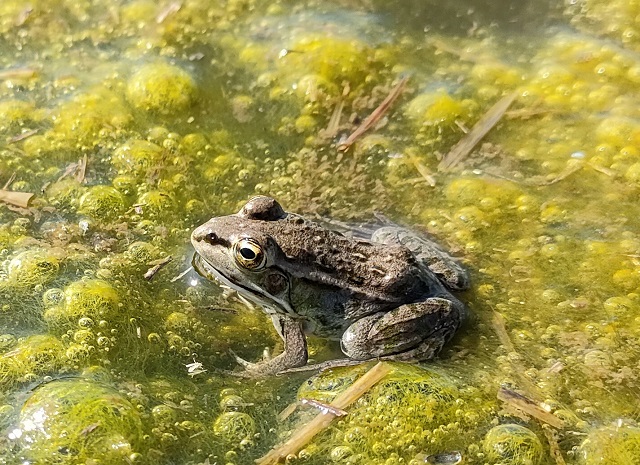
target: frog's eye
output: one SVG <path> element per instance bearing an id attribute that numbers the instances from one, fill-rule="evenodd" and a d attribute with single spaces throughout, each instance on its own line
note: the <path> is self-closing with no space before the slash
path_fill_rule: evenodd
<path id="1" fill-rule="evenodd" d="M 255 239 L 249 238 L 243 238 L 234 243 L 233 251 L 236 262 L 242 267 L 252 271 L 257 271 L 264 267 L 266 261 L 266 257 L 260 244 Z"/>

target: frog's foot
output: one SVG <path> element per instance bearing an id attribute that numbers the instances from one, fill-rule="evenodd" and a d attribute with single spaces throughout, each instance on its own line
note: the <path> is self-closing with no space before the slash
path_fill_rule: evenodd
<path id="1" fill-rule="evenodd" d="M 305 349 L 305 353 L 295 353 L 290 351 L 284 352 L 273 358 L 254 363 L 241 358 L 232 351 L 230 351 L 238 364 L 245 369 L 238 374 L 243 377 L 260 377 L 274 375 L 288 369 L 303 366 L 307 363 L 307 354 Z"/>
<path id="2" fill-rule="evenodd" d="M 255 363 L 245 360 L 231 352 L 237 362 L 243 367 L 245 372 L 255 377 L 272 375 L 287 369 L 302 366 L 306 364 L 308 356 L 306 340 L 302 326 L 302 322 L 283 315 L 273 321 L 279 334 L 282 336 L 284 344 L 284 351 L 280 354 L 274 357 Z"/>
<path id="3" fill-rule="evenodd" d="M 342 351 L 351 358 L 358 360 L 365 360 L 373 358 L 391 358 L 395 360 L 424 360 L 434 357 L 442 347 L 453 335 L 459 326 L 464 314 L 464 305 L 450 295 L 449 298 L 433 297 L 421 302 L 401 306 L 389 312 L 380 312 L 355 321 L 344 333 L 341 340 Z"/>
<path id="4" fill-rule="evenodd" d="M 378 229 L 371 235 L 371 241 L 384 244 L 401 244 L 410 250 L 418 260 L 440 279 L 449 289 L 456 290 L 461 290 L 469 288 L 469 279 L 468 274 L 464 268 L 452 257 L 433 241 L 408 229 L 396 226 L 385 226 Z"/>
<path id="5" fill-rule="evenodd" d="M 291 368 L 278 372 L 277 375 L 281 375 L 293 373 L 297 373 L 311 371 L 323 371 L 328 369 L 358 365 L 364 363 L 370 360 L 356 360 L 348 358 L 343 359 L 329 360 L 328 361 Z"/>

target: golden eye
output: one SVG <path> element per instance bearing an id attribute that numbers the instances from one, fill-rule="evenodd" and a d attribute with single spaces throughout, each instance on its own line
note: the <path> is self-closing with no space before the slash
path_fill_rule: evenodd
<path id="1" fill-rule="evenodd" d="M 266 260 L 262 247 L 257 241 L 251 238 L 243 238 L 234 243 L 233 251 L 236 262 L 241 266 L 252 271 L 256 271 L 264 267 Z"/>

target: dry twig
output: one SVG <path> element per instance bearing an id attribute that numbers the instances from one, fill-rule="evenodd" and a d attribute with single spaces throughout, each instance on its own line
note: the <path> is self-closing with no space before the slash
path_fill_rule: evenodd
<path id="1" fill-rule="evenodd" d="M 547 425 L 543 425 L 542 429 L 549 444 L 550 451 L 551 455 L 555 460 L 557 465 L 566 465 L 566 462 L 563 457 L 561 451 L 560 447 L 557 440 L 557 435 L 556 431 L 551 428 Z"/>
<path id="2" fill-rule="evenodd" d="M 156 274 L 165 266 L 173 260 L 172 256 L 170 254 L 169 256 L 151 263 L 148 265 L 154 265 L 144 274 L 144 278 L 150 282 Z"/>
<path id="3" fill-rule="evenodd" d="M 294 432 L 290 439 L 273 449 L 263 457 L 255 461 L 259 465 L 268 465 L 275 464 L 289 455 L 297 453 L 303 447 L 317 434 L 329 425 L 335 416 L 330 410 L 317 415 L 313 420 Z M 379 362 L 346 390 L 336 397 L 330 404 L 331 407 L 343 410 L 357 400 L 373 386 L 387 375 L 392 369 L 390 365 L 384 362 Z"/>
<path id="4" fill-rule="evenodd" d="M 175 1 L 170 3 L 164 8 L 160 12 L 156 17 L 156 23 L 159 24 L 163 23 L 170 15 L 174 14 L 180 10 L 182 6 L 182 2 Z"/>
<path id="5" fill-rule="evenodd" d="M 86 174 L 87 162 L 88 158 L 86 154 L 85 154 L 82 159 L 80 159 L 78 163 L 78 167 L 75 174 L 75 178 L 77 182 L 81 184 L 84 182 Z"/>
<path id="6" fill-rule="evenodd" d="M 0 70 L 0 80 L 21 79 L 29 79 L 33 78 L 37 76 L 39 72 L 36 68 L 14 68 L 10 69 Z"/>
<path id="7" fill-rule="evenodd" d="M 517 376 L 520 383 L 520 387 L 531 397 L 544 398 L 538 387 L 525 376 L 526 369 L 524 365 L 511 358 L 510 362 Z M 509 353 L 518 353 L 510 338 L 507 332 L 506 326 L 503 315 L 494 311 L 494 315 L 492 320 L 492 324 L 500 342 Z"/>
<path id="8" fill-rule="evenodd" d="M 545 186 L 552 185 L 567 178 L 573 174 L 580 170 L 584 167 L 584 163 L 577 163 L 568 166 L 560 173 L 554 178 L 548 181 L 545 181 L 541 183 L 537 183 L 534 185 Z"/>
<path id="9" fill-rule="evenodd" d="M 30 201 L 35 194 L 31 193 L 8 191 L 10 190 L 0 190 L 0 201 L 17 207 L 24 208 L 28 208 Z"/>
<path id="10" fill-rule="evenodd" d="M 462 138 L 449 152 L 442 160 L 437 168 L 441 171 L 446 171 L 458 165 L 473 149 L 477 144 L 501 119 L 506 111 L 516 98 L 519 93 L 513 92 L 505 96 L 492 106 L 473 127 L 471 131 Z"/>
<path id="11" fill-rule="evenodd" d="M 27 130 L 21 133 L 11 137 L 8 142 L 10 144 L 18 142 L 28 138 L 36 134 L 37 134 L 38 130 L 37 129 L 33 129 L 31 130 Z"/>
<path id="12" fill-rule="evenodd" d="M 556 428 L 562 428 L 566 425 L 562 420 L 543 408 L 537 403 L 527 397 L 512 390 L 503 387 L 498 390 L 497 398 L 503 402 L 537 419 L 542 422 L 550 425 Z"/>
<path id="13" fill-rule="evenodd" d="M 327 128 L 320 131 L 318 135 L 322 138 L 327 139 L 333 138 L 337 133 L 339 128 L 339 124 L 342 114 L 344 106 L 344 101 L 341 99 L 335 107 L 327 126 Z"/>
<path id="14" fill-rule="evenodd" d="M 358 138 L 377 123 L 386 113 L 394 102 L 401 94 L 408 80 L 408 76 L 406 76 L 395 86 L 383 101 L 362 123 L 347 139 L 347 140 L 338 146 L 338 151 L 347 151 Z"/>
<path id="15" fill-rule="evenodd" d="M 8 190 L 11 184 L 12 184 L 16 177 L 16 173 L 14 171 L 7 181 L 4 185 L 2 189 L 3 190 Z"/>
<path id="16" fill-rule="evenodd" d="M 323 413 L 330 413 L 338 417 L 347 415 L 346 411 L 329 404 L 314 399 L 306 398 L 301 398 L 300 403 L 311 406 L 319 410 Z"/>

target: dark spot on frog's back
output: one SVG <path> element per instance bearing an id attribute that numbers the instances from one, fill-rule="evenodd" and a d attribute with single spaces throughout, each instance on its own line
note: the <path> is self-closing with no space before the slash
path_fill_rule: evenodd
<path id="1" fill-rule="evenodd" d="M 252 220 L 275 221 L 286 217 L 286 213 L 278 202 L 273 198 L 265 196 L 256 196 L 249 200 L 242 208 L 238 214 L 238 216 Z"/>

